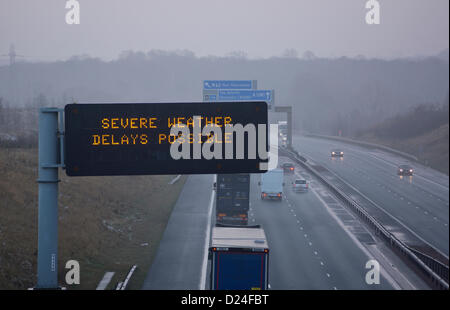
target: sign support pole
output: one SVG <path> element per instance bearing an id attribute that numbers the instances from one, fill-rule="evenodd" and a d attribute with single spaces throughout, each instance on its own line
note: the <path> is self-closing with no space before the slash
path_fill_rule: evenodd
<path id="1" fill-rule="evenodd" d="M 38 208 L 38 252 L 37 275 L 37 289 L 58 289 L 57 271 L 58 229 L 58 172 L 60 156 L 60 150 L 58 126 L 58 113 L 60 110 L 56 108 L 41 108 L 39 112 L 39 140 L 38 153 L 39 157 L 38 182 L 39 191 Z"/>
<path id="2" fill-rule="evenodd" d="M 287 128 L 288 126 L 287 141 L 288 147 L 291 148 L 292 146 L 292 123 L 292 106 L 276 106 L 274 111 L 277 112 L 283 112 L 287 114 Z"/>

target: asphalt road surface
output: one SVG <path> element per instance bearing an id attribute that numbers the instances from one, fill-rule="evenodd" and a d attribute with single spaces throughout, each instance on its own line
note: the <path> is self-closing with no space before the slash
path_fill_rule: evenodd
<path id="1" fill-rule="evenodd" d="M 327 208 L 328 205 L 345 213 L 347 217 L 351 217 L 335 200 L 331 202 L 332 197 L 321 196 L 311 188 L 307 193 L 294 193 L 291 188 L 291 183 L 298 175 L 285 175 L 284 199 L 280 202 L 260 199 L 260 190 L 257 184 L 259 176 L 252 174 L 250 224 L 262 224 L 267 236 L 270 250 L 270 269 L 269 282 L 272 289 L 298 289 L 302 290 L 317 289 L 328 290 L 339 289 L 393 289 L 392 285 L 382 275 L 379 285 L 368 285 L 365 281 L 366 272 L 365 265 L 371 258 L 359 240 L 355 240 L 336 220 Z M 375 241 L 366 230 L 361 226 L 361 241 L 372 245 Z M 330 201 L 325 203 L 324 199 Z"/>
<path id="2" fill-rule="evenodd" d="M 258 183 L 260 175 L 251 175 L 249 224 L 261 224 L 265 230 L 270 248 L 270 258 L 269 283 L 271 289 L 321 289 L 325 290 L 360 289 L 370 289 L 427 288 L 425 284 L 418 278 L 394 255 L 361 224 L 357 218 L 350 213 L 318 183 L 297 166 L 295 174 L 285 174 L 285 194 L 282 202 L 261 200 Z M 208 249 L 210 228 L 214 223 L 214 210 L 212 186 L 214 178 L 210 175 L 189 176 L 175 206 L 144 285 L 142 289 L 209 289 L 209 266 L 205 250 Z M 378 260 L 381 269 L 380 284 L 367 284 L 365 279 L 368 271 L 365 264 L 370 260 Z M 294 193 L 291 188 L 291 181 L 302 176 L 311 182 L 310 190 L 306 193 Z"/>
<path id="3" fill-rule="evenodd" d="M 211 201 L 212 188 L 214 179 L 212 175 L 195 175 L 189 176 L 183 188 L 171 214 L 165 231 L 161 240 L 156 254 L 145 281 L 143 285 L 143 289 L 160 290 L 196 290 L 201 288 L 199 283 L 203 282 L 202 277 L 204 257 L 205 242 L 209 237 L 207 239 L 208 226 L 210 221 L 209 212 Z"/>
<path id="4" fill-rule="evenodd" d="M 394 217 L 420 237 L 448 257 L 449 249 L 449 180 L 447 176 L 439 172 L 389 153 L 374 149 L 368 149 L 335 141 L 295 136 L 293 140 L 293 147 L 315 164 L 320 164 L 350 184 L 388 213 Z M 398 165 L 404 163 L 410 164 L 414 169 L 414 177 L 400 177 L 396 174 Z M 330 153 L 333 148 L 338 148 L 344 151 L 344 158 L 331 158 Z"/>

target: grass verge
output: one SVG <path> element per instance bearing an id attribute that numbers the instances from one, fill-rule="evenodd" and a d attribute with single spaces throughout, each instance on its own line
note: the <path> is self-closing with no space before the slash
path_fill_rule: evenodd
<path id="1" fill-rule="evenodd" d="M 117 282 L 122 281 L 133 264 L 139 265 L 129 284 L 129 289 L 137 289 L 141 287 L 156 251 L 171 212 L 185 181 L 185 176 L 173 185 L 167 184 L 175 176 L 131 176 L 109 177 L 68 177 L 60 172 L 59 201 L 58 264 L 59 284 L 70 289 L 95 289 L 106 271 L 116 272 L 108 288 L 113 288 Z M 37 149 L 12 149 L 0 148 L 0 289 L 25 289 L 36 285 L 38 192 L 37 177 Z M 65 285 L 65 262 L 74 259 L 80 263 L 81 284 L 71 286 Z"/>

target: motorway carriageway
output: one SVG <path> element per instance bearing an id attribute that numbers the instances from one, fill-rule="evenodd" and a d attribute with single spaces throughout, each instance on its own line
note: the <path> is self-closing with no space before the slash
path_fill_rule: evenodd
<path id="1" fill-rule="evenodd" d="M 309 175 L 297 166 L 295 174 L 285 174 L 284 200 L 280 201 L 260 200 L 259 175 L 252 175 L 251 182 L 251 203 L 249 215 L 249 224 L 261 224 L 266 232 L 270 249 L 270 270 L 269 281 L 271 289 L 306 290 L 313 290 L 317 289 L 326 290 L 401 289 L 427 288 L 425 284 L 419 279 L 391 252 L 364 227 L 355 216 L 349 212 L 317 182 Z M 367 269 L 365 269 L 366 264 L 370 259 L 375 259 L 380 263 L 382 272 L 379 285 L 368 285 L 365 280 Z M 305 193 L 296 193 L 292 191 L 291 184 L 296 178 L 306 178 L 310 183 L 310 190 Z M 281 161 L 289 161 L 282 157 Z"/>
<path id="2" fill-rule="evenodd" d="M 308 158 L 309 162 L 324 167 L 341 178 L 411 230 L 420 238 L 430 244 L 448 258 L 449 250 L 449 180 L 447 176 L 437 171 L 414 162 L 410 162 L 398 156 L 375 149 L 368 149 L 336 141 L 298 136 L 293 137 L 293 148 L 303 155 Z M 401 177 L 396 174 L 398 166 L 405 163 L 411 165 L 414 169 L 414 177 Z M 336 148 L 340 149 L 345 153 L 343 158 L 331 158 L 330 151 Z"/>
<path id="3" fill-rule="evenodd" d="M 331 290 L 354 289 L 424 289 L 429 288 L 412 271 L 379 240 L 317 182 L 297 166 L 295 175 L 285 175 L 285 198 L 281 201 L 261 201 L 258 183 L 260 175 L 255 174 L 251 176 L 249 224 L 261 224 L 266 232 L 270 249 L 270 260 L 269 283 L 271 289 L 288 289 L 303 290 L 314 289 Z M 209 264 L 206 251 L 209 246 L 211 228 L 214 224 L 214 194 L 212 187 L 214 176 L 208 175 L 189 176 L 172 213 L 155 257 L 142 289 L 209 289 Z M 376 259 L 381 265 L 381 277 L 379 285 L 369 285 L 364 281 L 367 271 L 366 264 L 369 259 Z M 306 193 L 294 193 L 291 188 L 291 181 L 301 176 L 311 181 L 310 190 Z"/>

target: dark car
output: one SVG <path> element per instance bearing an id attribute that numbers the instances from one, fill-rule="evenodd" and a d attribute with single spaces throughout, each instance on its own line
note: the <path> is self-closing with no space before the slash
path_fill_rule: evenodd
<path id="1" fill-rule="evenodd" d="M 411 166 L 407 165 L 400 165 L 398 168 L 397 174 L 401 176 L 412 176 L 413 174 L 413 168 Z"/>
<path id="2" fill-rule="evenodd" d="M 282 166 L 282 167 L 284 171 L 284 172 L 288 172 L 293 173 L 295 168 L 294 164 L 287 162 L 289 163 L 284 163 Z"/>
<path id="3" fill-rule="evenodd" d="M 342 150 L 336 149 L 334 150 L 332 150 L 331 153 L 331 157 L 342 157 L 344 156 L 344 152 Z"/>

